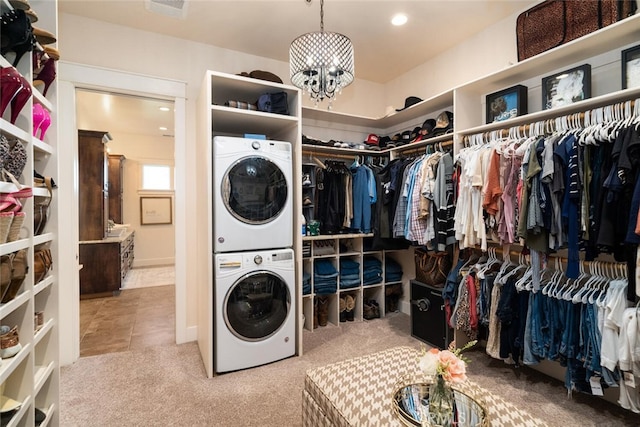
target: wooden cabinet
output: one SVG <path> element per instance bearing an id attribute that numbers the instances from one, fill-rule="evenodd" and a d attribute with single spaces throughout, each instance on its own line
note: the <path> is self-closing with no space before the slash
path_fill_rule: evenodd
<path id="1" fill-rule="evenodd" d="M 98 240 L 104 238 L 107 230 L 108 208 L 108 165 L 106 151 L 103 140 L 108 132 L 102 131 L 78 130 L 78 139 L 79 201 L 79 241 Z"/>
<path id="2" fill-rule="evenodd" d="M 123 224 L 123 175 L 125 156 L 118 154 L 110 154 L 108 157 L 108 209 L 109 219 L 113 220 L 116 224 Z"/>
<path id="3" fill-rule="evenodd" d="M 83 267 L 80 271 L 80 291 L 81 297 L 96 297 L 119 292 L 125 278 L 132 265 L 134 257 L 134 232 L 130 232 L 123 238 L 116 238 L 105 239 L 101 241 L 85 242 L 80 242 L 80 262 Z"/>

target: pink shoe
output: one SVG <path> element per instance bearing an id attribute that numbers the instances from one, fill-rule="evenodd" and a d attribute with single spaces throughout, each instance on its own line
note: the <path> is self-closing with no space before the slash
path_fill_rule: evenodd
<path id="1" fill-rule="evenodd" d="M 38 103 L 34 103 L 33 106 L 33 136 L 36 136 L 38 130 L 45 119 L 45 110 L 42 106 L 42 105 Z"/>
<path id="2" fill-rule="evenodd" d="M 45 134 L 47 130 L 51 124 L 51 118 L 50 114 L 47 110 L 43 108 L 44 114 L 44 118 L 41 123 L 39 127 L 40 129 L 40 134 L 39 139 L 43 141 L 44 139 Z"/>

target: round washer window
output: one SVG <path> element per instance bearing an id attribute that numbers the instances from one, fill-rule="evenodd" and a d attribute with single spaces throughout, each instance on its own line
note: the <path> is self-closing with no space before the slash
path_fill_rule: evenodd
<path id="1" fill-rule="evenodd" d="M 239 338 L 249 341 L 259 341 L 267 338 L 277 331 L 286 320 L 291 304 L 291 297 L 286 283 L 280 276 L 268 271 L 256 271 L 244 276 L 236 282 L 227 294 L 224 304 L 224 315 L 227 326 L 232 333 Z"/>
<path id="2" fill-rule="evenodd" d="M 253 156 L 241 159 L 230 168 L 225 175 L 222 184 L 222 197 L 227 210 L 237 219 L 247 224 L 256 225 L 268 223 L 277 217 L 283 210 L 287 201 L 288 187 L 285 176 L 280 168 L 271 161 L 262 157 Z"/>

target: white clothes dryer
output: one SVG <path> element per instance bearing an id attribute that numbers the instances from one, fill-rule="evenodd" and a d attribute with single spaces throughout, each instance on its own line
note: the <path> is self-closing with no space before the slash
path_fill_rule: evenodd
<path id="1" fill-rule="evenodd" d="M 213 195 L 213 212 L 214 252 L 234 252 L 248 250 L 291 247 L 293 240 L 293 225 L 292 146 L 289 142 L 217 136 L 213 138 L 213 166 L 214 170 Z"/>
<path id="2" fill-rule="evenodd" d="M 215 254 L 214 259 L 215 264 L 214 339 L 214 368 L 217 373 L 221 373 L 249 368 L 280 360 L 294 355 L 296 351 L 295 342 L 295 269 L 294 252 L 290 249 L 281 249 L 234 253 Z"/>

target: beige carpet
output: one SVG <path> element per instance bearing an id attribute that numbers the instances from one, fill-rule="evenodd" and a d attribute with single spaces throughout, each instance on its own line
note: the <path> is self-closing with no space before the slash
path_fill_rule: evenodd
<path id="1" fill-rule="evenodd" d="M 420 342 L 410 336 L 409 317 L 402 314 L 392 314 L 384 319 L 367 322 L 347 322 L 340 327 L 328 326 L 304 334 L 305 354 L 260 367 L 219 376 L 212 379 L 206 379 L 196 343 L 146 348 L 83 358 L 74 364 L 61 370 L 61 426 L 301 426 L 301 397 L 306 369 L 401 345 L 420 347 Z M 515 369 L 499 361 L 493 361 L 480 350 L 467 353 L 472 360 L 468 370 L 473 381 L 548 422 L 550 426 L 640 426 L 640 417 L 600 399 L 582 395 L 568 399 L 563 384 L 525 367 Z"/>

